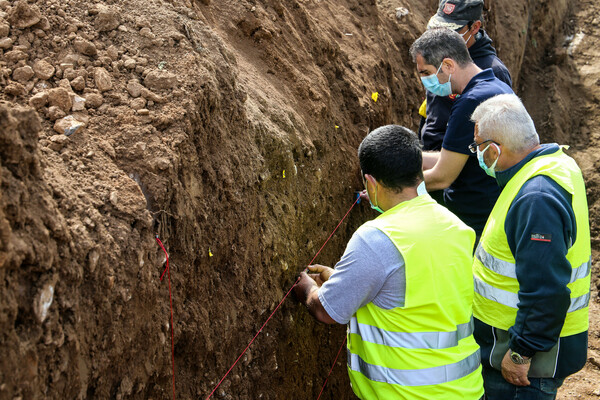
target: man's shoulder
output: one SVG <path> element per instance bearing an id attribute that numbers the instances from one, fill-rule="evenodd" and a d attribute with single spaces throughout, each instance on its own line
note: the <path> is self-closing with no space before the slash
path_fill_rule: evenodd
<path id="1" fill-rule="evenodd" d="M 485 78 L 479 78 L 476 76 L 473 80 L 471 85 L 467 89 L 458 99 L 463 102 L 467 102 L 472 101 L 480 103 L 494 96 L 501 94 L 512 94 L 514 93 L 511 87 L 494 75 L 490 69 L 491 76 L 485 75 Z M 487 72 L 488 70 L 482 71 Z"/>

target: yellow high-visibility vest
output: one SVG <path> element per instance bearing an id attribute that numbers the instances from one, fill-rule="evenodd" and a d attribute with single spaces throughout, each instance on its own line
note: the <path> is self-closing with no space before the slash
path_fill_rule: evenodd
<path id="1" fill-rule="evenodd" d="M 575 243 L 570 247 L 566 256 L 572 267 L 571 279 L 567 286 L 570 290 L 571 303 L 560 336 L 564 337 L 588 331 L 588 306 L 590 295 L 591 250 L 588 211 L 585 186 L 581 171 L 573 159 L 565 154 L 560 149 L 554 153 L 533 158 L 516 173 L 504 188 L 491 213 L 476 251 L 473 267 L 475 285 L 474 316 L 488 325 L 507 331 L 516 321 L 519 286 L 516 274 L 515 258 L 509 247 L 504 227 L 507 214 L 510 206 L 525 182 L 535 176 L 540 175 L 548 176 L 572 196 L 572 205 L 575 217 L 577 230 Z"/>
<path id="2" fill-rule="evenodd" d="M 354 393 L 362 399 L 453 400 L 478 400 L 483 394 L 479 347 L 473 337 L 472 301 L 473 297 L 472 250 L 475 238 L 475 232 L 445 208 L 439 205 L 426 193 L 413 199 L 401 203 L 366 224 L 375 227 L 387 235 L 401 253 L 405 263 L 406 290 L 404 306 L 386 310 L 371 303 L 359 309 L 350 321 L 348 331 L 348 370 Z"/>

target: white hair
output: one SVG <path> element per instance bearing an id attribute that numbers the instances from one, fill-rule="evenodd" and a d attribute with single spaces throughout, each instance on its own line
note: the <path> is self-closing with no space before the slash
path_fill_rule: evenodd
<path id="1" fill-rule="evenodd" d="M 519 98 L 514 94 L 502 94 L 493 97 L 481 103 L 472 114 L 471 119 L 478 126 L 478 135 L 485 140 L 493 140 L 501 144 L 514 153 L 521 153 L 531 149 L 539 144 L 539 137 L 536 131 L 533 121 Z"/>

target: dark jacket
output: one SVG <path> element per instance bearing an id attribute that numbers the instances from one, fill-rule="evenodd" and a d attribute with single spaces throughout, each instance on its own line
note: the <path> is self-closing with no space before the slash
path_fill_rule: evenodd
<path id="1" fill-rule="evenodd" d="M 526 285 L 527 296 L 520 297 L 519 308 L 515 322 L 508 332 L 488 325 L 475 319 L 475 337 L 481 348 L 482 362 L 484 366 L 500 369 L 501 358 L 509 347 L 521 355 L 530 357 L 537 354 L 536 364 L 541 364 L 548 377 L 563 378 L 581 369 L 587 360 L 587 332 L 560 338 L 560 334 L 570 302 L 570 292 L 566 285 L 571 277 L 572 268 L 565 256 L 576 238 L 577 230 L 572 203 L 572 196 L 551 178 L 539 175 L 532 178 L 523 185 L 509 208 L 504 227 L 511 252 L 515 255 L 520 286 Z M 497 182 L 501 188 L 528 162 L 535 157 L 554 153 L 560 148 L 555 144 L 547 144 L 530 154 L 523 160 L 509 169 L 496 173 Z M 533 231 L 552 239 L 552 247 L 538 241 L 533 241 L 528 233 Z"/>
<path id="2" fill-rule="evenodd" d="M 455 96 L 444 97 L 436 96 L 427 91 L 427 116 L 424 121 L 420 130 L 420 135 L 423 145 L 423 150 L 440 150 L 453 103 Z M 509 71 L 497 56 L 490 37 L 482 29 L 476 36 L 476 41 L 468 50 L 473 61 L 479 68 L 484 69 L 491 68 L 497 78 L 512 87 L 512 80 Z"/>

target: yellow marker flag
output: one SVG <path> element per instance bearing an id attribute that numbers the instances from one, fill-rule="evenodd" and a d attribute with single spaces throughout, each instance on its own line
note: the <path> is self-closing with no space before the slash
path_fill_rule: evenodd
<path id="1" fill-rule="evenodd" d="M 209 257 L 213 257 L 213 252 L 212 254 L 210 247 L 208 250 Z"/>
<path id="2" fill-rule="evenodd" d="M 379 92 L 373 92 L 371 96 L 372 100 L 375 102 L 377 102 L 379 94 L 377 93 Z"/>
<path id="3" fill-rule="evenodd" d="M 285 171 L 284 169 L 282 174 L 283 178 L 285 178 Z"/>
<path id="4" fill-rule="evenodd" d="M 337 125 L 335 125 L 335 129 L 339 129 L 339 126 Z"/>

